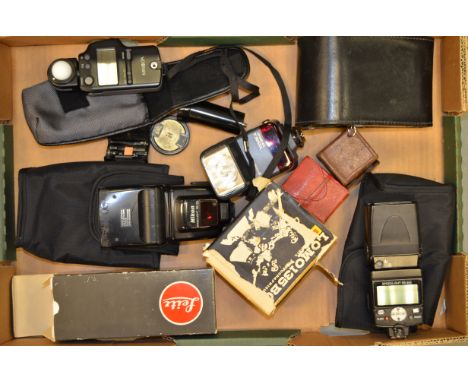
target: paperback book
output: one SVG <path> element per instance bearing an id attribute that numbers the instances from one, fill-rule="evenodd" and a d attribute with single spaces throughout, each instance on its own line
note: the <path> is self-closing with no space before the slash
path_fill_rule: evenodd
<path id="1" fill-rule="evenodd" d="M 270 183 L 240 214 L 235 220 L 203 253 L 207 263 L 211 266 L 235 288 L 260 310 L 269 316 L 273 314 L 278 304 L 291 290 L 294 286 L 318 261 L 328 250 L 336 238 L 325 226 L 303 208 L 287 193 L 274 183 Z"/>

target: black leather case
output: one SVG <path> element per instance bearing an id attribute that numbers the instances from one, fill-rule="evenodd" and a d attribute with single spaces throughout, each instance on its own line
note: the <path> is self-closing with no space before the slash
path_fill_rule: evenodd
<path id="1" fill-rule="evenodd" d="M 431 126 L 432 122 L 432 91 L 433 39 L 424 37 L 301 37 L 298 41 L 299 48 L 297 94 L 297 118 L 296 125 L 303 127 L 311 126 L 364 125 Z"/>

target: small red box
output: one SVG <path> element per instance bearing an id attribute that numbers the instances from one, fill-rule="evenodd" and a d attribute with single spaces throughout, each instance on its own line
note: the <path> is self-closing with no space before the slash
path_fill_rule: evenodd
<path id="1" fill-rule="evenodd" d="M 304 208 L 311 214 L 317 218 L 324 223 L 329 217 L 346 198 L 349 194 L 348 190 L 343 186 L 331 175 L 316 162 L 309 157 L 306 156 L 282 186 L 283 190 L 287 192 Z"/>

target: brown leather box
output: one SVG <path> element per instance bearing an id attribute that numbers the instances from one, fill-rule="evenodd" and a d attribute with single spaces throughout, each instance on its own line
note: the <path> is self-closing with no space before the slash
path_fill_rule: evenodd
<path id="1" fill-rule="evenodd" d="M 378 155 L 356 129 L 350 128 L 339 136 L 317 154 L 317 157 L 344 186 L 348 186 L 353 181 L 358 178 L 369 169 L 378 163 Z"/>
<path id="2" fill-rule="evenodd" d="M 349 194 L 348 190 L 344 187 L 332 176 L 315 161 L 306 155 L 299 165 L 282 185 L 283 190 L 290 194 L 301 206 L 323 223 L 327 220 L 330 216 L 343 202 Z"/>

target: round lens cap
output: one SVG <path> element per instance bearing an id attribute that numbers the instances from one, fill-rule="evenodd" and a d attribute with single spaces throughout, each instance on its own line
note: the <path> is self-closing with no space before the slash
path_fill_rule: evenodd
<path id="1" fill-rule="evenodd" d="M 187 147 L 190 139 L 190 132 L 187 124 L 174 118 L 170 117 L 158 122 L 152 126 L 150 134 L 150 141 L 155 150 L 166 155 L 174 155 L 179 153 Z"/>

